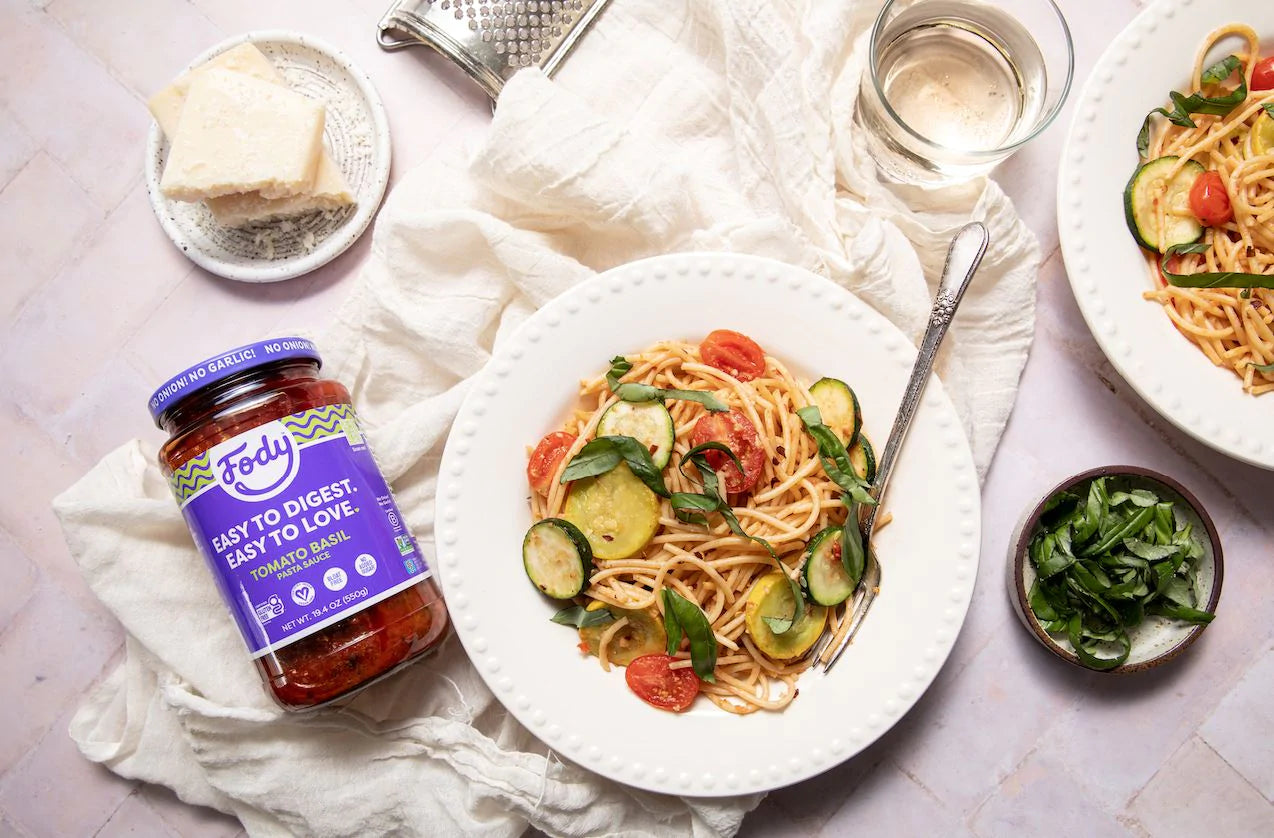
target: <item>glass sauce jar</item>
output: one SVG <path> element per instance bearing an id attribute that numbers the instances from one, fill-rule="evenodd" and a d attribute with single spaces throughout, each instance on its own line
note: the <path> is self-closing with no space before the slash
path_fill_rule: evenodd
<path id="1" fill-rule="evenodd" d="M 363 438 L 345 386 L 318 376 L 321 359 L 311 341 L 291 336 L 243 346 L 183 371 L 160 387 L 149 401 L 152 418 L 170 436 L 158 458 L 190 529 L 274 699 L 289 711 L 313 708 L 348 695 L 439 646 L 449 623 L 444 603 Z"/>

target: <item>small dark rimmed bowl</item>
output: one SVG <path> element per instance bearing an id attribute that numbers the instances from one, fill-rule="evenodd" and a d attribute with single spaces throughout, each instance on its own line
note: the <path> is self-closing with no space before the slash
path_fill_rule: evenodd
<path id="1" fill-rule="evenodd" d="M 1030 540 L 1037 531 L 1046 501 L 1064 490 L 1071 490 L 1096 478 L 1107 477 L 1113 491 L 1144 488 L 1173 503 L 1193 525 L 1193 532 L 1202 541 L 1204 552 L 1196 577 L 1196 600 L 1200 608 L 1215 613 L 1223 582 L 1223 556 L 1221 543 L 1212 519 L 1194 495 L 1177 481 L 1163 474 L 1137 466 L 1117 465 L 1092 469 L 1070 477 L 1047 492 L 1035 505 L 1016 530 L 1010 543 L 1008 567 L 1008 590 L 1014 609 L 1022 623 L 1041 645 L 1054 655 L 1078 667 L 1096 672 L 1080 662 L 1066 638 L 1052 635 L 1043 629 L 1029 606 L 1028 593 L 1037 576 L 1027 556 Z M 1198 638 L 1207 626 L 1149 616 L 1129 632 L 1131 649 L 1128 659 L 1121 665 L 1103 672 L 1124 673 L 1143 671 L 1175 659 Z"/>

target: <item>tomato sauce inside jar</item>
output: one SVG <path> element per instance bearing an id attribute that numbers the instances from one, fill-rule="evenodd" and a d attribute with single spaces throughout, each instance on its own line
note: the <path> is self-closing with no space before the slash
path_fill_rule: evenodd
<path id="1" fill-rule="evenodd" d="M 440 645 L 449 625 L 444 603 L 364 439 L 347 390 L 340 382 L 319 378 L 320 358 L 311 341 L 290 337 L 249 344 L 203 362 L 169 379 L 151 398 L 150 409 L 156 424 L 171 435 L 158 458 L 193 536 L 273 698 L 287 710 L 308 709 L 344 697 Z"/>

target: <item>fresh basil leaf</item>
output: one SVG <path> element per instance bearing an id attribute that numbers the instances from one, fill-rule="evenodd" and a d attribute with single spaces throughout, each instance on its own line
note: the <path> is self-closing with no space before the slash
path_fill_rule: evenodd
<path id="1" fill-rule="evenodd" d="M 1274 117 L 1274 102 L 1269 103 L 1263 103 L 1261 107 L 1264 111 L 1272 117 Z"/>
<path id="2" fill-rule="evenodd" d="M 620 384 L 612 390 L 621 400 L 635 403 L 655 401 L 663 401 L 669 399 L 691 401 L 701 404 L 711 412 L 725 412 L 729 410 L 729 406 L 712 393 L 705 391 L 660 388 L 640 383 L 631 382 Z"/>
<path id="3" fill-rule="evenodd" d="M 664 586 L 662 593 L 665 616 L 665 628 L 668 629 L 670 614 L 677 627 L 677 645 L 680 645 L 680 633 L 684 633 L 689 642 L 693 669 L 702 681 L 715 683 L 714 671 L 718 655 L 718 646 L 709 621 L 700 607 L 670 588 Z M 669 630 L 668 654 L 673 654 L 676 648 L 672 642 L 673 632 Z"/>
<path id="4" fill-rule="evenodd" d="M 684 522 L 704 526 L 709 526 L 709 521 L 705 514 L 717 511 L 720 505 L 720 501 L 705 494 L 694 493 L 674 492 L 670 498 L 672 508 L 678 519 Z"/>
<path id="5" fill-rule="evenodd" d="M 623 456 L 613 443 L 603 438 L 597 438 L 586 443 L 567 465 L 563 472 L 560 483 L 564 484 L 570 481 L 603 474 L 613 469 L 623 461 Z"/>
<path id="6" fill-rule="evenodd" d="M 680 646 L 683 635 L 682 626 L 670 601 L 669 593 L 676 593 L 666 587 L 661 590 L 661 597 L 663 604 L 663 620 L 666 636 L 666 653 L 670 656 L 674 655 Z"/>
<path id="7" fill-rule="evenodd" d="M 858 524 L 859 518 L 859 503 L 842 498 L 847 510 L 845 523 L 842 527 L 840 536 L 842 565 L 853 584 L 854 588 L 858 586 L 864 576 L 866 561 L 866 547 L 861 529 Z"/>
<path id="8" fill-rule="evenodd" d="M 1274 362 L 1269 364 L 1259 365 L 1251 365 L 1253 369 L 1257 372 L 1269 375 L 1274 373 Z"/>
<path id="9" fill-rule="evenodd" d="M 1067 629 L 1068 638 L 1077 656 L 1084 665 L 1095 670 L 1113 669 L 1127 660 L 1131 646 L 1127 634 L 1121 629 L 1116 633 L 1104 632 L 1096 636 L 1091 629 L 1086 628 L 1081 616 L 1077 613 L 1070 618 Z M 1113 657 L 1099 655 L 1105 645 L 1112 642 L 1119 646 L 1119 652 Z"/>
<path id="10" fill-rule="evenodd" d="M 820 462 L 827 476 L 848 496 L 855 502 L 866 505 L 876 505 L 876 501 L 869 493 L 870 485 L 859 477 L 839 436 L 831 429 L 822 423 L 821 413 L 816 405 L 810 405 L 796 411 L 807 431 L 816 442 L 819 454 Z"/>
<path id="11" fill-rule="evenodd" d="M 1174 106 L 1171 111 L 1161 107 L 1153 109 L 1145 118 L 1137 137 L 1137 150 L 1141 158 L 1147 158 L 1151 120 L 1154 114 L 1162 115 L 1178 126 L 1193 128 L 1197 126 L 1189 115 L 1195 113 L 1226 115 L 1246 100 L 1248 93 L 1246 78 L 1240 74 L 1240 84 L 1234 91 L 1219 97 L 1208 97 L 1198 93 L 1188 96 L 1172 90 L 1168 95 Z M 1204 83 L 1218 83 L 1228 78 L 1241 64 L 1237 57 L 1230 55 L 1208 68 L 1200 76 Z"/>
<path id="12" fill-rule="evenodd" d="M 730 407 L 711 392 L 660 388 L 637 382 L 620 383 L 620 379 L 630 371 L 633 365 L 622 356 L 617 356 L 611 360 L 611 366 L 606 376 L 609 389 L 624 401 L 636 403 L 673 399 L 691 401 L 701 404 L 711 412 L 726 412 Z"/>
<path id="13" fill-rule="evenodd" d="M 630 371 L 633 365 L 623 356 L 615 356 L 611 361 L 611 366 L 606 376 L 606 380 L 611 391 L 615 391 L 619 386 L 620 379 Z"/>
<path id="14" fill-rule="evenodd" d="M 1110 495 L 1110 506 L 1118 506 L 1126 502 L 1130 502 L 1139 507 L 1146 507 L 1153 506 L 1159 502 L 1159 498 L 1153 493 L 1144 489 L 1136 489 L 1130 492 L 1115 492 Z"/>
<path id="15" fill-rule="evenodd" d="M 1204 70 L 1201 74 L 1201 82 L 1205 84 L 1217 84 L 1226 80 L 1242 65 L 1239 59 L 1233 55 L 1229 55 Z"/>
<path id="16" fill-rule="evenodd" d="M 1160 602 L 1146 607 L 1147 613 L 1171 618 L 1198 624 L 1208 624 L 1216 617 L 1213 613 L 1189 607 L 1167 602 Z"/>
<path id="17" fill-rule="evenodd" d="M 1123 546 L 1136 557 L 1150 561 L 1162 560 L 1183 551 L 1181 546 L 1169 544 L 1151 544 L 1136 538 L 1130 538 L 1123 541 Z"/>
<path id="18" fill-rule="evenodd" d="M 665 498 L 669 495 L 660 470 L 654 465 L 648 447 L 630 436 L 613 435 L 598 437 L 585 444 L 564 469 L 561 480 L 563 484 L 573 480 L 600 475 L 618 466 L 620 462 L 626 462 L 630 470 L 649 488 L 658 495 Z"/>
<path id="19" fill-rule="evenodd" d="M 1038 579 L 1032 586 L 1028 594 L 1028 603 L 1036 617 L 1042 621 L 1055 621 L 1059 619 L 1058 611 L 1044 594 Z"/>
<path id="20" fill-rule="evenodd" d="M 1238 272 L 1207 272 L 1191 274 L 1181 274 L 1169 270 L 1168 263 L 1171 256 L 1206 252 L 1212 245 L 1201 243 L 1193 243 L 1182 245 L 1175 245 L 1168 248 L 1161 258 L 1160 269 L 1166 281 L 1177 287 L 1200 288 L 1274 288 L 1274 275 L 1270 275 Z"/>
<path id="21" fill-rule="evenodd" d="M 564 608 L 553 615 L 550 619 L 555 623 L 572 626 L 576 628 L 584 628 L 606 624 L 612 622 L 616 619 L 612 612 L 606 607 L 589 611 L 585 606 L 575 605 Z"/>
<path id="22" fill-rule="evenodd" d="M 1056 537 L 1051 535 L 1041 540 L 1035 561 L 1037 572 L 1040 577 L 1046 579 L 1050 578 L 1070 567 L 1076 560 L 1073 554 L 1058 550 Z"/>
<path id="23" fill-rule="evenodd" d="M 1145 528 L 1151 521 L 1155 513 L 1154 508 L 1142 508 L 1121 525 L 1115 528 L 1100 541 L 1080 551 L 1081 558 L 1107 552 L 1111 547 Z"/>

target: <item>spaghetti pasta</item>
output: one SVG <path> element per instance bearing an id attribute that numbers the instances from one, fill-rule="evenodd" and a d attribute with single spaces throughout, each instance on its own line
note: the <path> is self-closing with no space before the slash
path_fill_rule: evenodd
<path id="1" fill-rule="evenodd" d="M 782 709 L 797 696 L 796 678 L 814 662 L 808 654 L 794 660 L 774 660 L 759 650 L 745 627 L 749 595 L 757 581 L 775 569 L 775 561 L 761 544 L 732 533 L 723 521 L 708 526 L 680 521 L 664 497 L 655 535 L 635 556 L 598 561 L 580 600 L 626 610 L 643 609 L 662 614 L 661 589 L 672 589 L 702 609 L 721 652 L 713 670 L 715 683 L 702 683 L 702 692 L 718 707 L 736 714 Z M 764 539 L 773 547 L 785 572 L 793 579 L 800 572 L 806 543 L 823 528 L 844 523 L 846 512 L 840 501 L 841 489 L 822 471 L 816 442 L 805 430 L 795 411 L 812 403 L 810 392 L 776 359 L 765 355 L 765 370 L 753 380 L 742 381 L 702 361 L 698 345 L 667 340 L 626 358 L 633 364 L 625 380 L 660 388 L 711 392 L 753 422 L 763 455 L 759 479 L 750 493 L 730 496 L 732 509 L 748 534 Z M 535 521 L 564 516 L 569 490 L 560 483 L 567 464 L 596 433 L 603 414 L 618 399 L 603 376 L 581 382 L 578 406 L 565 425 L 577 439 L 556 465 L 547 493 L 532 493 L 531 506 Z M 667 401 L 675 430 L 672 459 L 675 464 L 691 450 L 694 427 L 707 409 L 688 399 Z M 669 466 L 664 475 L 670 493 L 699 491 L 681 470 Z M 618 620 L 601 640 L 601 659 L 618 630 Z M 672 668 L 690 667 L 690 654 L 682 650 Z M 830 630 L 835 630 L 842 618 L 832 614 Z"/>
<path id="2" fill-rule="evenodd" d="M 1274 89 L 1252 89 L 1253 73 L 1259 59 L 1259 39 L 1252 27 L 1235 23 L 1216 29 L 1206 37 L 1194 61 L 1190 90 L 1210 96 L 1224 95 L 1236 89 L 1234 83 L 1207 84 L 1203 79 L 1208 52 L 1222 40 L 1235 36 L 1245 42 L 1245 52 L 1238 54 L 1248 90 L 1247 98 L 1225 114 L 1192 113 L 1193 127 L 1166 122 L 1152 135 L 1148 157 L 1178 156 L 1168 179 L 1192 159 L 1220 176 L 1234 216 L 1222 224 L 1206 227 L 1203 243 L 1210 246 L 1205 252 L 1176 255 L 1175 273 L 1229 272 L 1274 275 L 1274 141 L 1266 146 L 1258 136 L 1258 121 L 1271 121 L 1274 104 Z M 1199 347 L 1215 365 L 1233 370 L 1244 390 L 1256 396 L 1274 389 L 1274 290 L 1263 288 L 1189 288 L 1170 286 L 1160 270 L 1160 254 L 1147 254 L 1156 287 L 1143 297 L 1160 303 L 1176 328 Z M 1190 214 L 1189 206 L 1169 206 L 1165 200 L 1159 206 L 1159 229 L 1164 229 L 1165 216 Z M 1167 241 L 1159 243 L 1161 251 L 1167 251 Z"/>

